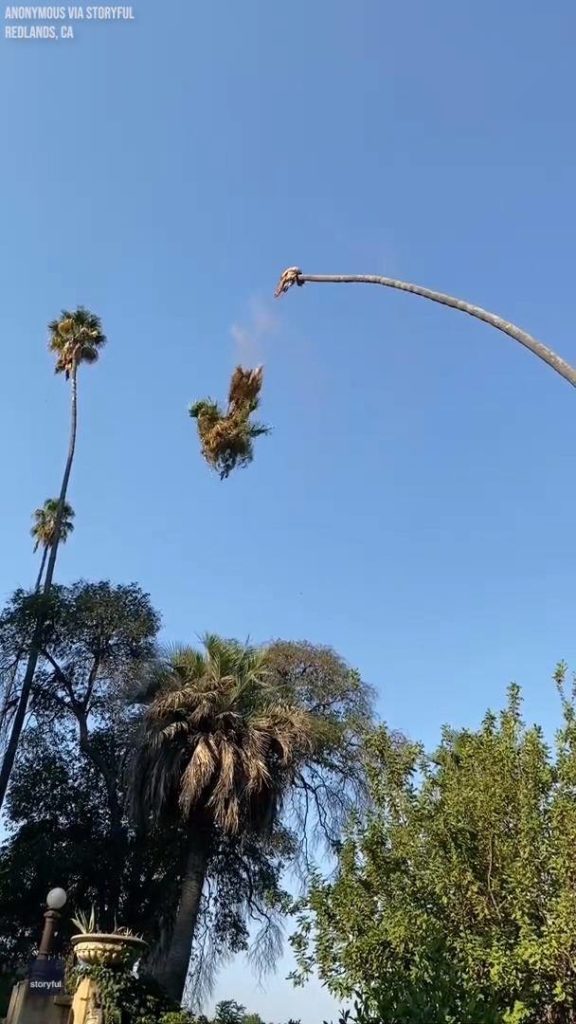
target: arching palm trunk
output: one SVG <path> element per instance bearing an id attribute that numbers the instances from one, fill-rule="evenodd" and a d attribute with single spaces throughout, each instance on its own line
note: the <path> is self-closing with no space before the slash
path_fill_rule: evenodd
<path id="1" fill-rule="evenodd" d="M 4 802 L 25 718 L 40 650 L 45 619 L 45 609 L 41 606 L 38 615 L 31 641 L 27 665 L 9 739 L 0 770 L 0 811 Z M 78 404 L 77 399 L 77 366 L 74 365 L 71 372 L 71 417 L 69 447 L 59 498 L 59 505 L 54 530 L 54 539 L 50 549 L 44 582 L 41 593 L 45 599 L 50 593 L 55 568 L 67 491 L 75 452 L 77 429 Z"/>
<path id="2" fill-rule="evenodd" d="M 576 387 L 576 369 L 541 342 L 519 327 L 501 317 L 482 308 L 450 295 L 442 293 L 411 283 L 383 276 L 369 275 L 315 275 L 303 274 L 298 267 L 290 267 L 281 276 L 274 295 L 278 297 L 294 285 L 302 285 L 306 283 L 349 284 L 374 284 L 410 293 L 463 312 L 486 323 L 509 336 L 527 348 L 550 366 L 572 385 Z"/>
<path id="3" fill-rule="evenodd" d="M 164 987 L 171 998 L 178 1002 L 182 1000 L 189 968 L 193 942 L 210 855 L 210 847 L 207 835 L 199 829 L 192 834 L 181 885 L 180 898 L 168 950 L 155 970 L 156 978 Z"/>

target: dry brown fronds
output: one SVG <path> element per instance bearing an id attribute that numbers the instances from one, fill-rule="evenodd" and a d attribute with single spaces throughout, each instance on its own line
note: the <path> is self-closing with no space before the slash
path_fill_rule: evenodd
<path id="1" fill-rule="evenodd" d="M 225 414 L 216 402 L 209 399 L 199 401 L 190 407 L 190 415 L 197 420 L 202 453 L 209 465 L 219 472 L 221 479 L 225 478 L 236 468 L 249 464 L 253 458 L 253 442 L 256 437 L 269 433 L 269 427 L 251 421 L 251 415 L 258 407 L 263 378 L 263 367 L 251 370 L 238 366 L 232 376 L 229 389 L 228 409 Z"/>
<path id="2" fill-rule="evenodd" d="M 160 814 L 163 807 L 178 808 L 184 821 L 191 822 L 195 815 L 206 816 L 220 829 L 231 835 L 240 832 L 266 832 L 270 821 L 292 784 L 296 769 L 308 760 L 315 746 L 315 717 L 284 700 L 284 695 L 269 689 L 267 652 L 208 636 L 205 640 L 206 654 L 199 658 L 196 652 L 181 652 L 159 667 L 162 686 L 150 703 L 146 716 L 140 773 L 144 783 L 145 801 L 156 805 Z"/>
<path id="3" fill-rule="evenodd" d="M 209 738 L 202 737 L 198 742 L 182 775 L 180 797 L 180 806 L 185 816 L 189 816 L 191 808 L 200 800 L 202 794 L 209 786 L 213 776 L 218 774 L 218 764 L 217 757 Z"/>
<path id="4" fill-rule="evenodd" d="M 301 286 L 305 283 L 300 280 L 302 273 L 299 267 L 289 267 L 282 273 L 274 294 L 277 299 L 279 297 L 284 293 L 288 291 L 294 284 Z"/>
<path id="5" fill-rule="evenodd" d="M 253 412 L 257 407 L 263 380 L 263 367 L 259 366 L 251 371 L 238 366 L 232 375 L 229 392 L 229 414 L 236 412 Z"/>

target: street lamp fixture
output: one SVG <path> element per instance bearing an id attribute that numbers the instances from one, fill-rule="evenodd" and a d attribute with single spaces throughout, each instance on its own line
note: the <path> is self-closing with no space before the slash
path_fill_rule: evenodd
<path id="1" fill-rule="evenodd" d="M 61 916 L 60 912 L 65 905 L 67 900 L 67 894 L 65 890 L 61 888 L 54 888 L 48 893 L 46 901 L 47 909 L 44 914 L 44 927 L 39 949 L 38 954 L 38 959 L 45 959 L 49 958 L 52 952 L 53 942 L 57 932 L 57 926 Z"/>
<path id="2" fill-rule="evenodd" d="M 61 888 L 54 888 L 48 893 L 46 902 L 48 909 L 57 911 L 62 910 L 67 900 L 67 894 L 65 890 Z"/>

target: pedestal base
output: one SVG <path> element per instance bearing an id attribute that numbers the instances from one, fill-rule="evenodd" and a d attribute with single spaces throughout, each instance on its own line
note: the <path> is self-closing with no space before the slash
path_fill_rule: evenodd
<path id="1" fill-rule="evenodd" d="M 102 1024 L 103 1018 L 103 1014 L 99 1004 L 98 989 L 93 979 L 83 977 L 73 997 L 71 1017 L 70 1024 Z"/>
<path id="2" fill-rule="evenodd" d="M 65 996 L 41 995 L 30 992 L 27 981 L 23 981 L 14 986 L 6 1019 L 6 1024 L 69 1024 L 71 999 Z"/>

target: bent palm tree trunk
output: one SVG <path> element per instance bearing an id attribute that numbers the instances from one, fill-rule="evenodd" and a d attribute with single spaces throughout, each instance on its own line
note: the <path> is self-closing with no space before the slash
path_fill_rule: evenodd
<path id="1" fill-rule="evenodd" d="M 210 848 L 207 836 L 199 830 L 192 835 L 181 884 L 180 899 L 168 950 L 155 972 L 156 978 L 163 986 L 171 998 L 180 1004 L 184 992 L 189 968 L 193 942 L 210 855 Z"/>
<path id="2" fill-rule="evenodd" d="M 40 650 L 46 613 L 45 605 L 40 607 L 31 641 L 27 665 L 9 739 L 0 768 L 0 811 L 5 799 L 25 718 Z M 71 374 L 71 421 L 68 453 L 59 498 L 59 505 L 54 530 L 54 538 L 50 551 L 42 592 L 44 598 L 48 597 L 51 589 L 59 543 L 65 502 L 75 451 L 78 413 L 77 388 L 77 366 L 73 366 Z"/>
<path id="3" fill-rule="evenodd" d="M 311 275 L 303 274 L 298 267 L 290 267 L 281 276 L 274 295 L 278 297 L 294 285 L 309 283 L 347 284 L 345 283 L 374 284 L 406 292 L 461 311 L 478 319 L 506 334 L 527 348 L 550 366 L 575 388 L 576 386 L 576 369 L 541 342 L 519 327 L 501 317 L 482 308 L 455 297 L 414 284 L 391 278 L 373 275 Z"/>

